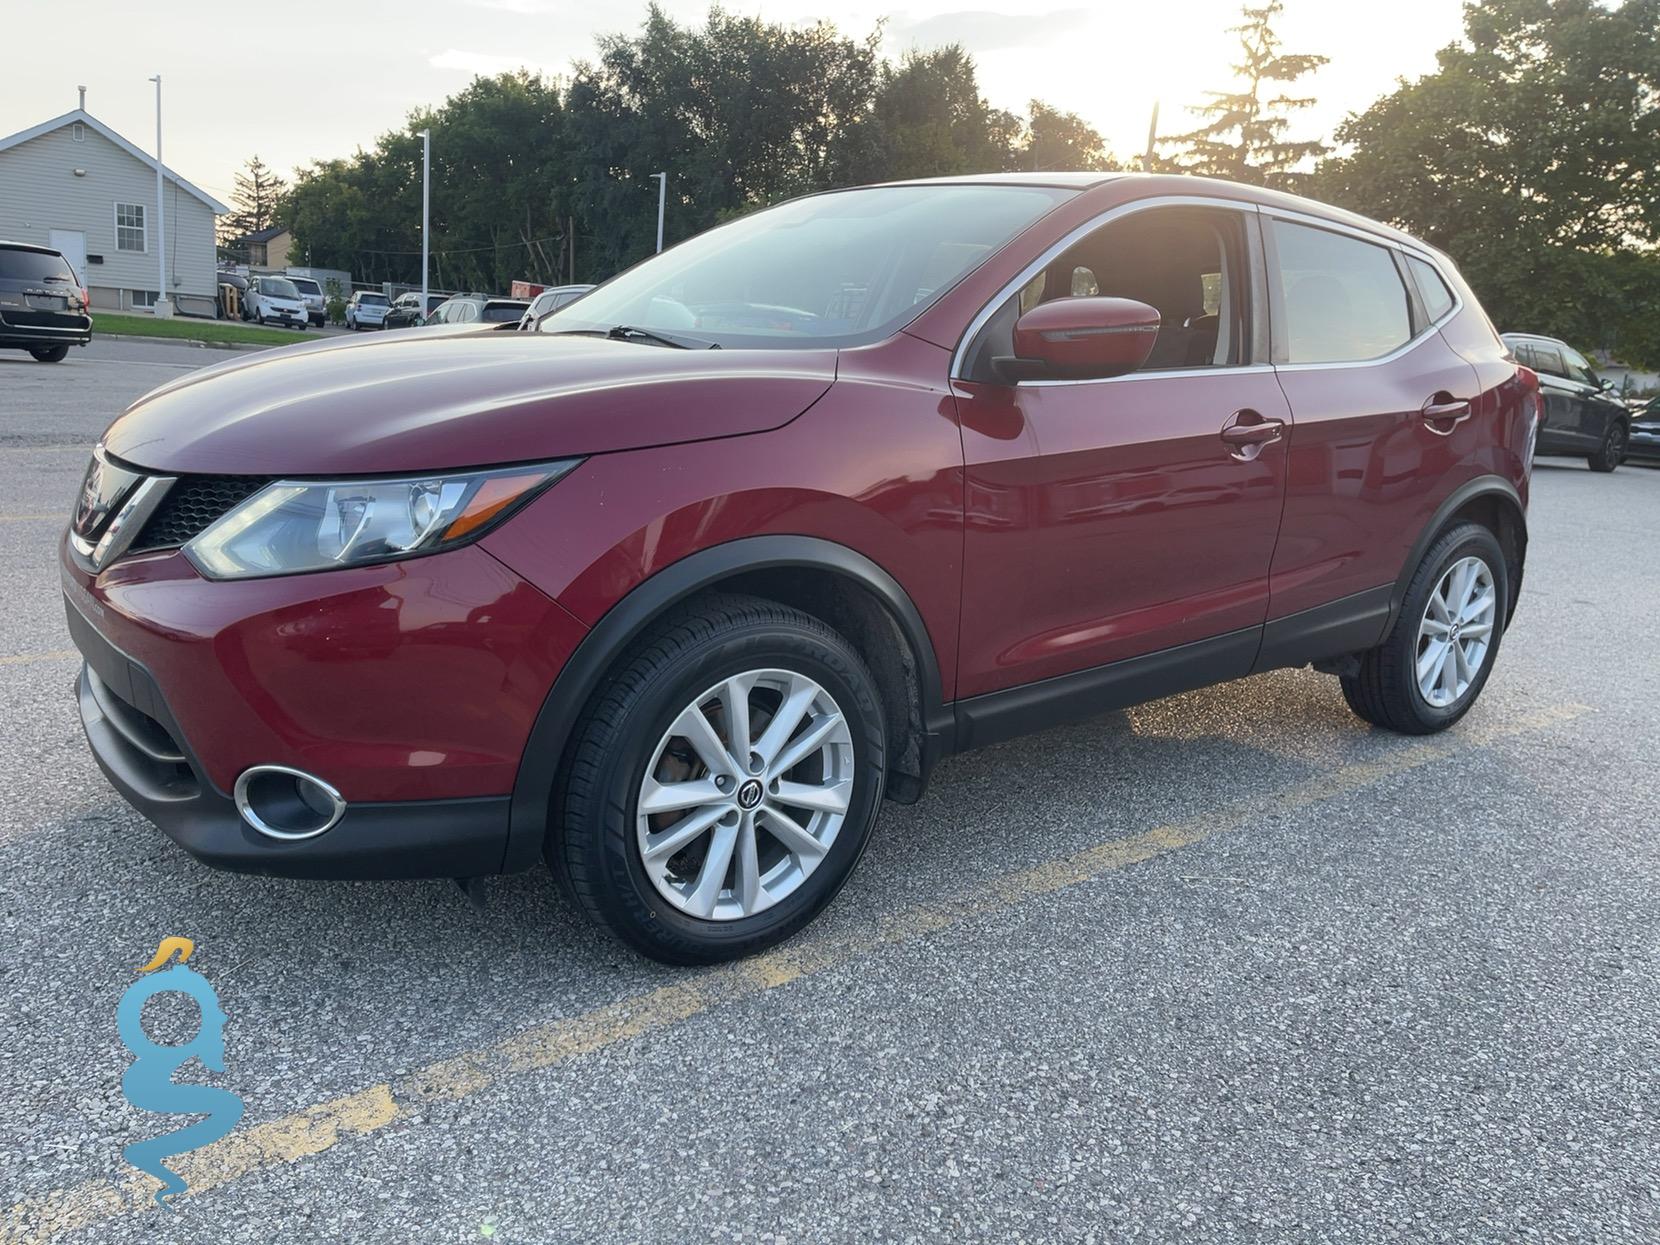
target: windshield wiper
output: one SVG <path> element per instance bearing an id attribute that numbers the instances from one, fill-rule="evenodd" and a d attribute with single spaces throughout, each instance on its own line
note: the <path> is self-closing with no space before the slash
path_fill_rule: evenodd
<path id="1" fill-rule="evenodd" d="M 579 329 L 565 330 L 551 335 L 580 335 L 604 337 L 613 340 L 646 342 L 677 349 L 721 349 L 720 343 L 689 337 L 675 337 L 656 331 L 628 325 L 619 324 L 606 329 Z"/>

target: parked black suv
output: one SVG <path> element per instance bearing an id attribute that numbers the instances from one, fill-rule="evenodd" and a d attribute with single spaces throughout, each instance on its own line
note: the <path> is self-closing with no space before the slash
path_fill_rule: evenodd
<path id="1" fill-rule="evenodd" d="M 67 355 L 70 344 L 84 346 L 91 341 L 92 325 L 87 294 L 66 258 L 56 250 L 31 244 L 0 241 L 0 348 L 24 349 L 41 362 L 59 362 Z"/>
<path id="2" fill-rule="evenodd" d="M 1519 363 L 1534 370 L 1540 377 L 1545 410 L 1535 453 L 1586 457 L 1593 472 L 1613 472 L 1625 456 L 1630 433 L 1630 412 L 1609 394 L 1613 383 L 1598 377 L 1587 360 L 1561 340 L 1536 335 L 1508 333 L 1502 336 Z"/>

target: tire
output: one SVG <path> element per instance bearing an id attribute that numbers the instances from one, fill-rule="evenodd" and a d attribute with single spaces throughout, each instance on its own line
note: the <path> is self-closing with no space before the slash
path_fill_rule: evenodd
<path id="1" fill-rule="evenodd" d="M 1601 473 L 1612 473 L 1624 459 L 1628 431 L 1622 422 L 1615 420 L 1610 425 L 1596 454 L 1589 457 L 1588 462 L 1591 471 Z"/>
<path id="2" fill-rule="evenodd" d="M 1454 527 L 1433 543 L 1410 582 L 1400 612 L 1382 644 L 1360 655 L 1358 672 L 1341 677 L 1342 690 L 1349 707 L 1365 721 L 1399 733 L 1419 736 L 1445 730 L 1463 717 L 1479 696 L 1498 656 L 1509 600 L 1508 572 L 1502 550 L 1493 532 L 1477 523 L 1465 523 Z M 1445 624 L 1425 622 L 1431 598 L 1458 566 L 1476 559 L 1485 572 L 1492 597 L 1486 644 L 1465 688 L 1456 689 L 1463 676 L 1456 663 L 1448 673 L 1454 686 L 1436 689 L 1448 698 L 1435 704 L 1422 689 L 1418 671 L 1421 656 L 1428 657 L 1434 641 L 1423 636 L 1420 629 Z M 1478 622 L 1460 622 L 1458 643 L 1471 639 Z"/>
<path id="3" fill-rule="evenodd" d="M 37 361 L 47 363 L 58 363 L 65 359 L 69 349 L 66 344 L 43 348 L 32 348 L 29 352 Z"/>
<path id="4" fill-rule="evenodd" d="M 763 599 L 723 595 L 704 598 L 664 618 L 612 671 L 574 730 L 565 787 L 557 795 L 544 855 L 567 892 L 598 925 L 640 953 L 667 964 L 710 964 L 754 954 L 793 935 L 830 903 L 850 875 L 867 843 L 881 802 L 885 767 L 884 721 L 876 684 L 860 657 L 839 634 L 815 618 Z M 737 676 L 755 683 L 743 696 L 750 719 L 751 755 L 718 777 L 674 729 L 698 711 L 715 748 L 733 752 L 725 699 Z M 811 789 L 846 804 L 843 813 L 792 811 L 826 847 L 795 855 L 765 827 L 771 826 L 780 771 L 803 786 L 785 788 L 786 794 Z M 642 818 L 638 808 L 647 779 L 658 780 L 725 786 L 726 795 Z M 721 816 L 655 865 L 656 879 L 646 861 L 646 837 L 684 830 L 702 815 Z M 797 693 L 812 700 L 797 729 L 769 745 L 767 705 L 782 710 Z M 747 876 L 754 905 L 745 903 L 738 880 L 749 834 L 756 846 Z M 796 764 L 785 754 L 824 729 L 831 737 Z M 768 747 L 783 771 L 738 769 Z M 713 870 L 727 822 L 728 863 Z M 715 909 L 706 915 L 694 912 L 701 892 Z"/>

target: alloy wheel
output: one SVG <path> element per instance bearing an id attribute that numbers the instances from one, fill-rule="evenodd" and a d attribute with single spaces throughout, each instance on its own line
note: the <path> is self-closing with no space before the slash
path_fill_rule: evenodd
<path id="1" fill-rule="evenodd" d="M 1480 557 L 1464 557 L 1451 565 L 1431 592 L 1419 628 L 1416 652 L 1416 674 L 1419 691 L 1427 703 L 1436 708 L 1447 708 L 1464 696 L 1478 675 L 1490 652 L 1497 613 L 1497 595 L 1492 571 Z"/>
<path id="2" fill-rule="evenodd" d="M 780 669 L 760 669 L 737 674 L 707 689 L 677 715 L 652 752 L 638 791 L 636 811 L 637 846 L 644 869 L 660 895 L 687 916 L 731 922 L 763 912 L 796 892 L 827 856 L 844 824 L 854 789 L 854 746 L 847 719 L 826 688 L 804 674 Z"/>

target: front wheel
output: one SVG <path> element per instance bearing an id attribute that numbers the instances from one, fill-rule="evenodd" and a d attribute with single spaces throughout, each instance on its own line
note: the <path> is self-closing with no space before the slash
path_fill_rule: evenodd
<path id="1" fill-rule="evenodd" d="M 1609 473 L 1614 471 L 1624 459 L 1627 437 L 1626 429 L 1622 423 L 1614 421 L 1610 425 L 1596 454 L 1590 456 L 1588 462 L 1591 470 L 1600 473 Z"/>
<path id="2" fill-rule="evenodd" d="M 1448 728 L 1470 709 L 1486 684 L 1502 638 L 1509 589 L 1504 554 L 1491 530 L 1468 522 L 1451 529 L 1433 544 L 1410 582 L 1400 613 L 1383 643 L 1360 656 L 1358 672 L 1342 677 L 1342 691 L 1351 709 L 1365 721 L 1405 734 L 1429 734 Z"/>
<path id="3" fill-rule="evenodd" d="M 666 619 L 612 675 L 577 727 L 568 776 L 545 849 L 550 864 L 589 916 L 635 950 L 666 963 L 701 965 L 754 954 L 796 933 L 834 898 L 860 858 L 877 816 L 885 767 L 883 720 L 877 688 L 863 661 L 842 637 L 815 617 L 749 596 L 713 596 Z"/>

